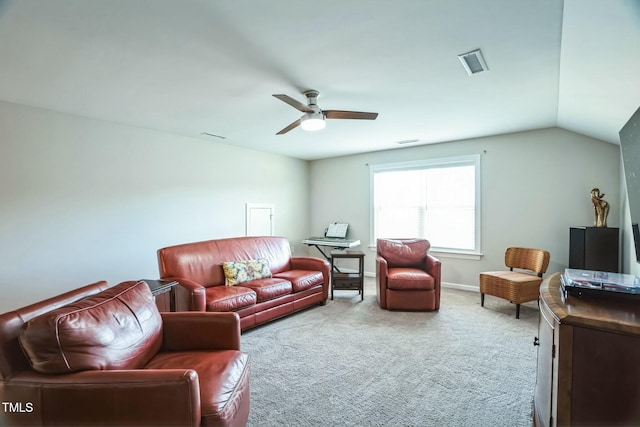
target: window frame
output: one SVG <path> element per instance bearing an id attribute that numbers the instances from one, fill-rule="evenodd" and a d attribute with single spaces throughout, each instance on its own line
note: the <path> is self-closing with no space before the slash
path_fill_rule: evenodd
<path id="1" fill-rule="evenodd" d="M 481 158 L 480 154 L 473 154 L 471 155 L 454 156 L 448 157 L 416 160 L 399 162 L 376 164 L 370 164 L 370 248 L 375 250 L 376 246 L 375 226 L 374 185 L 374 180 L 375 174 L 380 172 L 403 171 L 435 168 L 465 166 L 473 165 L 475 170 L 475 231 L 475 249 L 459 249 L 432 247 L 431 252 L 455 258 L 474 259 L 480 259 L 482 254 L 481 249 L 481 199 Z"/>

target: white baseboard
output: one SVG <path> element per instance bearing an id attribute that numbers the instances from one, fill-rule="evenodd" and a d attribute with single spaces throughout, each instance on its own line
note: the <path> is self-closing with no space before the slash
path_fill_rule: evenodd
<path id="1" fill-rule="evenodd" d="M 455 289 L 465 291 L 474 292 L 479 293 L 479 288 L 475 286 L 470 285 L 462 284 L 447 282 L 441 282 L 441 286 L 444 288 Z"/>

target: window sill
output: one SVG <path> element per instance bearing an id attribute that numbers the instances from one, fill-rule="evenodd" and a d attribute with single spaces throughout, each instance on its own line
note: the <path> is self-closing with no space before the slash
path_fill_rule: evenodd
<path id="1" fill-rule="evenodd" d="M 462 259 L 479 261 L 483 257 L 483 253 L 472 253 L 455 251 L 439 250 L 433 249 L 428 252 L 437 258 L 443 258 Z M 369 245 L 368 247 L 371 252 L 376 252 L 376 245 Z"/>
<path id="2" fill-rule="evenodd" d="M 446 258 L 461 259 L 474 260 L 478 261 L 482 258 L 483 254 L 481 253 L 470 253 L 450 251 L 440 251 L 434 250 L 429 252 L 431 254 L 437 258 Z"/>

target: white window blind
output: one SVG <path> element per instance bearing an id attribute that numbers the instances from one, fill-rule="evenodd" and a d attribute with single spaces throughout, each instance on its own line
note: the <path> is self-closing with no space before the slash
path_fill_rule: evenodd
<path id="1" fill-rule="evenodd" d="M 378 238 L 405 238 L 418 237 L 428 239 L 435 250 L 469 253 L 480 253 L 480 182 L 480 155 L 449 158 L 376 165 L 371 165 L 372 211 L 372 243 Z"/>

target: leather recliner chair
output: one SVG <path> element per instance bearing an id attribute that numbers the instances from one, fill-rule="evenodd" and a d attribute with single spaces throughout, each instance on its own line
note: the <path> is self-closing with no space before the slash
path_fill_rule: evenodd
<path id="1" fill-rule="evenodd" d="M 250 356 L 240 351 L 240 323 L 237 313 L 207 313 L 191 312 L 159 313 L 146 282 L 125 282 L 109 288 L 106 282 L 97 282 L 41 302 L 0 315 L 0 401 L 4 402 L 0 415 L 0 425 L 52 425 L 113 426 L 117 425 L 242 426 L 246 424 L 249 412 Z"/>
<path id="2" fill-rule="evenodd" d="M 417 311 L 436 311 L 440 308 L 441 268 L 440 260 L 427 253 L 431 245 L 427 239 L 377 239 L 376 271 L 377 283 L 377 296 L 380 307 L 390 310 Z"/>

